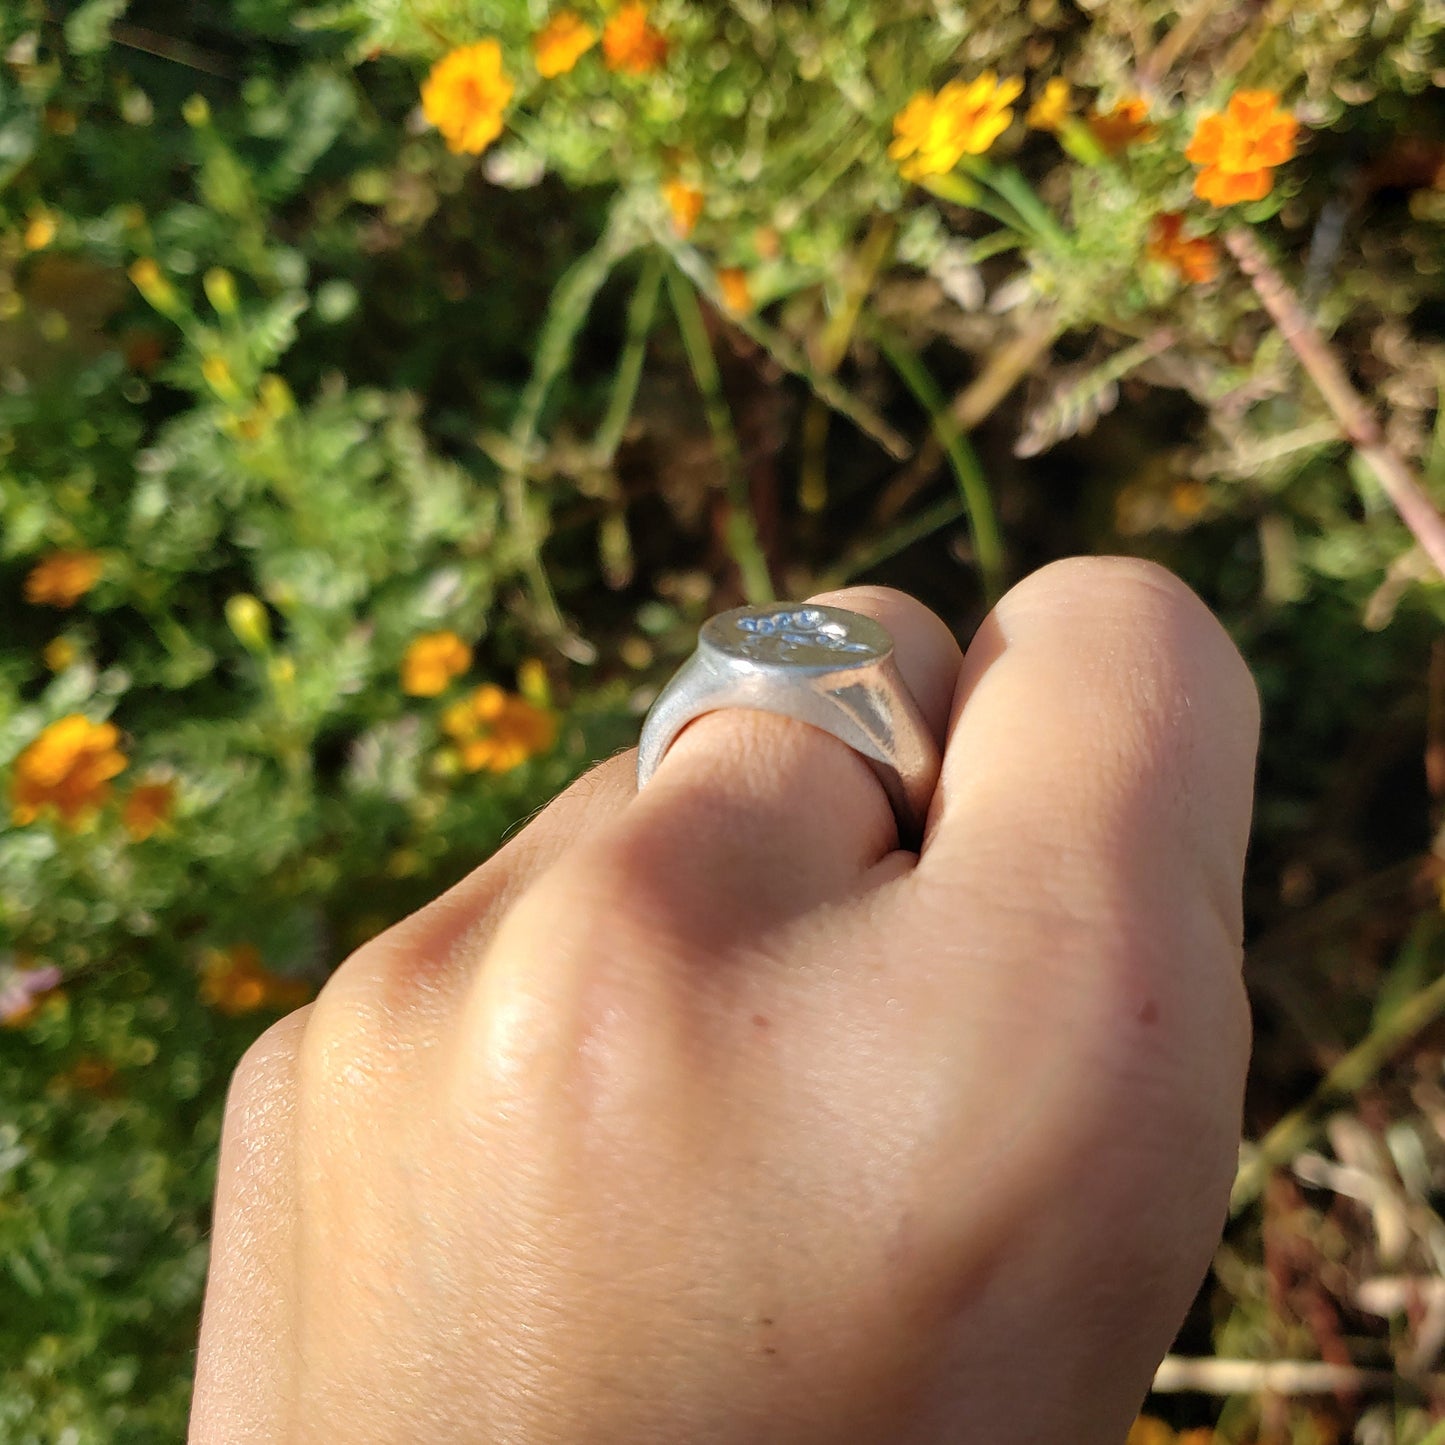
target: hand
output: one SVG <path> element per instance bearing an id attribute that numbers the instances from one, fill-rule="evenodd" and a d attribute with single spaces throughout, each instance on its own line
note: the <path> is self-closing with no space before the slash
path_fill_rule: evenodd
<path id="1" fill-rule="evenodd" d="M 875 616 L 893 633 L 902 673 L 947 749 L 922 853 L 901 852 L 883 790 L 862 760 L 828 735 L 776 716 L 728 710 L 689 726 L 640 796 L 631 753 L 595 768 L 467 881 L 350 957 L 313 1003 L 272 1027 L 237 1069 L 227 1110 L 192 1442 L 409 1442 L 977 1442 L 981 1445 L 1119 1445 L 1210 1259 L 1234 1170 L 1249 1021 L 1240 979 L 1240 889 L 1257 733 L 1257 701 L 1245 667 L 1221 628 L 1183 584 L 1145 563 L 1077 559 L 1036 572 L 1004 598 L 963 657 L 942 622 L 902 594 L 865 587 L 819 598 Z"/>

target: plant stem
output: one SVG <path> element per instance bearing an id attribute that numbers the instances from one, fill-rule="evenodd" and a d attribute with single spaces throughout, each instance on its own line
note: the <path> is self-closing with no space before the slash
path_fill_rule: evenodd
<path id="1" fill-rule="evenodd" d="M 890 364 L 928 413 L 935 435 L 954 472 L 962 502 L 968 516 L 971 536 L 990 606 L 1002 594 L 1004 577 L 1003 546 L 988 484 L 972 446 L 949 413 L 945 399 L 921 359 L 897 339 L 876 325 L 871 332 Z"/>
<path id="2" fill-rule="evenodd" d="M 1177 21 L 1140 65 L 1138 74 L 1141 84 L 1148 90 L 1157 85 L 1186 51 L 1193 46 L 1206 23 L 1212 18 L 1220 15 L 1221 9 L 1214 0 L 1194 0 L 1193 4 Z M 1223 12 L 1228 19 L 1237 13 L 1230 7 Z"/>
<path id="3" fill-rule="evenodd" d="M 564 274 L 551 296 L 538 341 L 531 376 L 523 392 L 508 436 L 509 450 L 518 460 L 503 472 L 500 488 L 510 528 L 521 555 L 522 565 L 543 630 L 568 656 L 589 661 L 594 650 L 570 630 L 561 613 L 541 556 L 543 536 L 527 484 L 526 467 L 532 460 L 541 414 L 548 392 L 569 363 L 577 336 L 602 285 L 621 259 L 638 247 L 639 240 L 630 211 L 621 200 L 613 207 L 599 242 Z"/>
<path id="4" fill-rule="evenodd" d="M 1262 304 L 1317 387 L 1346 438 L 1374 474 L 1398 514 L 1438 571 L 1445 576 L 1445 521 L 1402 457 L 1388 444 L 1376 415 L 1354 389 L 1337 359 L 1291 289 L 1268 260 L 1253 233 L 1244 227 L 1234 227 L 1225 234 L 1225 243 L 1252 284 Z"/>
<path id="5" fill-rule="evenodd" d="M 607 410 L 593 440 L 592 449 L 594 459 L 599 466 L 610 466 L 615 458 L 626 424 L 632 412 L 645 358 L 647 341 L 654 322 L 663 269 L 661 258 L 655 250 L 649 249 L 644 259 L 642 271 L 630 302 L 626 322 L 626 336 Z"/>
<path id="6" fill-rule="evenodd" d="M 906 438 L 863 400 L 850 394 L 836 379 L 821 372 L 809 362 L 790 339 L 755 316 L 730 315 L 728 321 L 764 349 L 785 370 L 801 379 L 834 411 L 847 418 L 897 461 L 911 456 L 912 449 Z M 715 278 L 698 252 L 677 243 L 676 238 L 655 232 L 654 239 L 667 251 L 676 267 L 693 283 L 697 290 L 722 306 Z"/>
<path id="7" fill-rule="evenodd" d="M 898 226 L 892 216 L 877 216 L 846 272 L 841 303 L 824 327 L 815 357 L 820 373 L 833 377 L 846 355 L 864 305 L 879 273 L 892 255 Z M 816 394 L 810 401 L 803 428 L 803 455 L 798 499 L 804 512 L 822 512 L 827 500 L 826 452 L 829 412 L 824 402 Z"/>
<path id="8" fill-rule="evenodd" d="M 995 166 L 982 159 L 969 166 L 969 173 L 989 186 L 1016 212 L 1022 223 L 1022 229 L 1031 233 L 1037 242 L 1057 252 L 1067 252 L 1071 247 L 1070 239 L 1053 214 L 1038 198 L 1031 186 L 1017 170 L 1008 166 Z"/>
<path id="9" fill-rule="evenodd" d="M 746 601 L 756 606 L 774 600 L 776 595 L 756 529 L 741 452 L 723 391 L 715 357 L 696 296 L 686 278 L 675 268 L 669 267 L 666 276 L 669 295 L 687 356 L 702 399 L 723 468 L 729 510 L 724 537 L 739 573 Z"/>
<path id="10" fill-rule="evenodd" d="M 959 497 L 950 497 L 912 518 L 895 526 L 881 537 L 850 552 L 840 565 L 820 579 L 817 590 L 830 590 L 851 583 L 860 575 L 966 514 L 966 505 Z"/>

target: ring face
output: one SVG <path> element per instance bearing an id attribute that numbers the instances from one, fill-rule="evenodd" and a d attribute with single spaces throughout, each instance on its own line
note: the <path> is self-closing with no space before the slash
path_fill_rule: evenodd
<path id="1" fill-rule="evenodd" d="M 690 722 L 710 712 L 733 708 L 772 712 L 829 733 L 863 758 L 881 782 L 897 818 L 902 845 L 914 847 L 920 838 L 940 766 L 939 748 L 897 668 L 891 634 L 873 618 L 823 604 L 782 603 L 764 607 L 744 607 L 721 613 L 702 624 L 696 650 L 657 697 L 644 723 L 637 758 L 638 787 L 646 786 L 674 739 Z"/>
<path id="2" fill-rule="evenodd" d="M 699 640 L 703 647 L 727 659 L 769 667 L 803 668 L 829 672 L 876 663 L 892 653 L 892 641 L 886 630 L 871 618 L 836 608 L 812 604 L 800 606 L 742 607 L 714 616 L 703 625 Z"/>

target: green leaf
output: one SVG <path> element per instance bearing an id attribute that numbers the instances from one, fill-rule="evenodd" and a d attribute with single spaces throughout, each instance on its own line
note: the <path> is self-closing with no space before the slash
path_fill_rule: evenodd
<path id="1" fill-rule="evenodd" d="M 87 0 L 65 20 L 64 30 L 67 46 L 74 55 L 95 54 L 108 48 L 111 42 L 111 26 L 128 8 L 130 0 Z"/>

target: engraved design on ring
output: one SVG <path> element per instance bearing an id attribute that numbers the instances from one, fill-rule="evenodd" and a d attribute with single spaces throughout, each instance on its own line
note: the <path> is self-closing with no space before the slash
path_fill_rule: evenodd
<path id="1" fill-rule="evenodd" d="M 700 630 L 697 648 L 659 695 L 644 723 L 638 757 L 638 786 L 644 787 L 685 725 L 706 713 L 736 707 L 777 713 L 826 731 L 863 757 L 880 781 L 894 810 L 902 846 L 916 847 L 939 772 L 939 749 L 896 667 L 891 636 L 882 625 L 865 615 L 821 604 L 784 604 L 734 609 L 708 619 Z"/>

